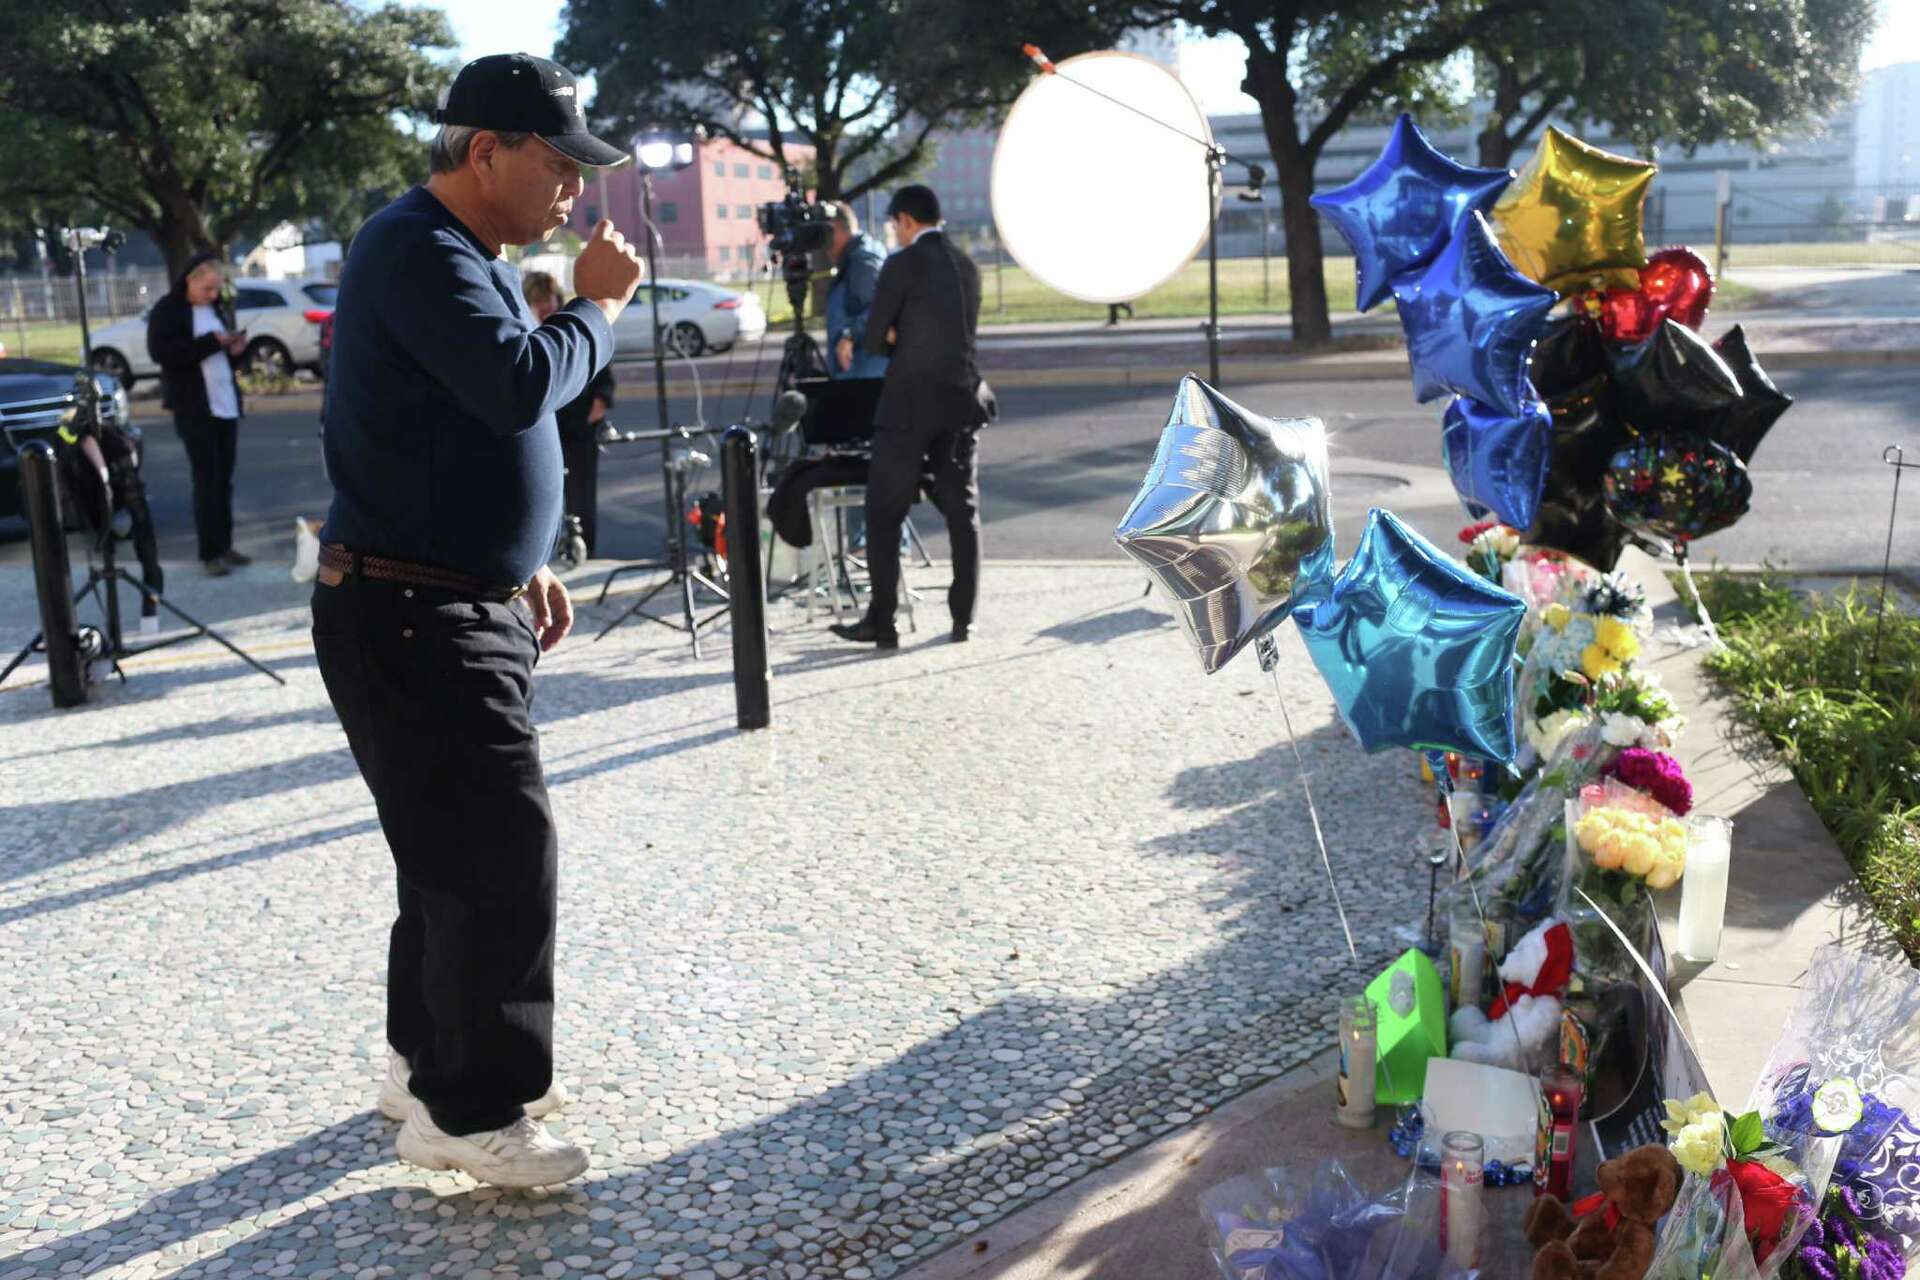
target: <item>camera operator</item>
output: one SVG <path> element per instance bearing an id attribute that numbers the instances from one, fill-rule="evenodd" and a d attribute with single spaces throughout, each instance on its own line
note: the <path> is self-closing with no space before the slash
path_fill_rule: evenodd
<path id="1" fill-rule="evenodd" d="M 949 595 L 953 642 L 968 641 L 977 594 L 981 555 L 976 443 L 978 430 L 997 410 L 976 368 L 974 339 L 980 305 L 979 269 L 942 231 L 938 198 L 928 186 L 908 185 L 894 192 L 887 213 L 901 248 L 884 262 L 868 316 L 864 348 L 891 356 L 877 409 L 866 495 L 867 545 L 871 593 L 868 612 L 859 622 L 831 628 L 841 638 L 890 650 L 899 647 L 894 615 L 899 597 L 901 531 L 925 471 L 932 473 L 932 497 L 948 528 L 954 579 Z"/>
<path id="2" fill-rule="evenodd" d="M 841 202 L 831 205 L 831 254 L 836 270 L 825 304 L 830 353 L 828 368 L 830 378 L 883 378 L 888 362 L 886 354 L 865 348 L 867 318 L 887 253 L 878 241 L 860 230 L 859 221 L 850 204 Z"/>
<path id="3" fill-rule="evenodd" d="M 614 401 L 616 378 L 610 365 L 599 371 L 582 395 L 556 412 L 564 467 L 564 503 L 566 513 L 577 517 L 589 557 L 595 554 L 597 519 L 597 478 L 600 425 Z M 528 272 L 523 279 L 523 293 L 537 323 L 543 324 L 567 301 L 558 282 L 549 272 Z"/>
<path id="4" fill-rule="evenodd" d="M 386 1032 L 391 1051 L 378 1105 L 404 1124 L 395 1143 L 401 1159 L 428 1169 L 456 1168 L 493 1185 L 523 1187 L 565 1182 L 587 1169 L 587 1151 L 548 1132 L 538 1119 L 566 1101 L 553 1079 L 553 982 L 558 844 L 530 712 L 534 665 L 569 632 L 573 612 L 566 589 L 545 566 L 561 518 L 562 478 L 556 411 L 579 397 L 614 354 L 613 323 L 639 285 L 641 262 L 607 220 L 597 225 L 574 267 L 578 297 L 536 326 L 502 247 L 542 241 L 566 223 L 585 181 L 582 166 L 616 166 L 630 157 L 587 131 L 573 74 L 548 60 L 518 54 L 483 57 L 461 69 L 440 108 L 428 179 L 370 218 L 354 238 L 341 276 L 324 432 L 327 470 L 335 488 L 312 603 L 317 661 L 396 862 L 399 911 L 389 947 Z"/>

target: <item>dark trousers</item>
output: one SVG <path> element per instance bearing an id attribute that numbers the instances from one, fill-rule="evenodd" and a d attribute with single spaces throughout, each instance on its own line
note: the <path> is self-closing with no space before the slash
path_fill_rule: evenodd
<path id="1" fill-rule="evenodd" d="M 921 487 L 923 472 L 931 475 L 931 498 L 945 520 L 949 536 L 954 579 L 949 595 L 949 610 L 955 626 L 971 624 L 978 590 L 981 554 L 976 428 L 919 429 L 890 426 L 875 430 L 866 490 L 867 560 L 871 589 L 868 618 L 890 630 L 899 599 L 901 530 Z"/>
<path id="2" fill-rule="evenodd" d="M 136 468 L 116 463 L 111 470 L 111 484 L 116 505 L 128 511 L 131 518 L 130 536 L 136 556 L 142 568 L 142 580 L 155 593 L 164 593 L 164 575 L 159 558 L 155 525 L 150 509 L 144 482 Z M 152 616 L 158 613 L 157 605 L 142 594 L 142 616 Z"/>
<path id="3" fill-rule="evenodd" d="M 175 412 L 175 427 L 187 451 L 191 469 L 192 499 L 199 558 L 203 561 L 218 559 L 232 548 L 232 497 L 237 441 L 237 420 Z"/>
<path id="4" fill-rule="evenodd" d="M 525 604 L 478 603 L 446 592 L 351 579 L 314 588 L 313 633 L 320 671 L 375 806 L 398 873 L 398 910 L 388 957 L 387 1040 L 411 1064 L 411 1089 L 446 1133 L 467 1134 L 507 1126 L 551 1086 L 557 842 L 530 713 L 531 681 L 539 650 Z"/>
<path id="5" fill-rule="evenodd" d="M 566 513 L 578 517 L 589 555 L 596 554 L 597 510 L 597 477 L 599 450 L 596 438 L 598 427 L 594 426 L 579 434 L 561 433 L 564 471 L 564 501 Z"/>

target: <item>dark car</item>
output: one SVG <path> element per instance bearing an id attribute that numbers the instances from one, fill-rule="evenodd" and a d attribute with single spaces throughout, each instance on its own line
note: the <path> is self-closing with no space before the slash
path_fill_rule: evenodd
<path id="1" fill-rule="evenodd" d="M 23 513 L 19 479 L 19 449 L 29 441 L 40 440 L 57 445 L 56 436 L 62 421 L 86 411 L 82 400 L 85 390 L 84 373 L 78 366 L 23 358 L 0 358 L 0 518 L 17 518 Z M 117 380 L 98 373 L 101 415 L 107 424 L 131 427 L 126 393 Z"/>

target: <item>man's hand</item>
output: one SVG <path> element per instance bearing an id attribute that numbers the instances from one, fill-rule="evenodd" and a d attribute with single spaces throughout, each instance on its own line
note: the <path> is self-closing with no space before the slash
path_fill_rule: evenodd
<path id="1" fill-rule="evenodd" d="M 574 288 L 579 296 L 599 306 L 611 324 L 615 321 L 633 295 L 645 269 L 639 256 L 607 219 L 602 219 L 595 227 L 574 267 Z"/>
<path id="2" fill-rule="evenodd" d="M 893 347 L 897 342 L 897 326 L 890 326 L 887 332 L 886 339 L 888 345 Z"/>
<path id="3" fill-rule="evenodd" d="M 842 371 L 850 369 L 854 354 L 854 344 L 850 335 L 843 335 L 836 344 L 835 351 L 839 366 Z"/>
<path id="4" fill-rule="evenodd" d="M 598 424 L 605 418 L 608 404 L 604 398 L 595 395 L 591 401 L 587 416 L 588 425 Z"/>
<path id="5" fill-rule="evenodd" d="M 573 610 L 566 586 L 544 565 L 529 583 L 525 594 L 532 616 L 535 631 L 542 652 L 552 651 L 569 632 L 573 619 Z"/>

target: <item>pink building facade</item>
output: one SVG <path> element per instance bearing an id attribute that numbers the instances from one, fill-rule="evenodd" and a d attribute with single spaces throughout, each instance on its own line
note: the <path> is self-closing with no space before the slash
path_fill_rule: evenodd
<path id="1" fill-rule="evenodd" d="M 763 255 L 764 242 L 755 217 L 757 205 L 782 198 L 786 189 L 780 166 L 728 140 L 716 139 L 697 144 L 695 163 L 684 170 L 654 175 L 655 215 L 668 261 L 662 274 L 689 272 L 734 279 L 746 278 Z M 591 177 L 582 196 L 575 203 L 571 228 L 584 236 L 601 217 L 610 217 L 624 236 L 639 244 L 642 227 L 640 177 L 630 165 Z M 811 157 L 811 148 L 788 143 L 789 160 L 802 167 Z"/>

